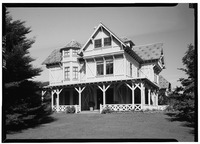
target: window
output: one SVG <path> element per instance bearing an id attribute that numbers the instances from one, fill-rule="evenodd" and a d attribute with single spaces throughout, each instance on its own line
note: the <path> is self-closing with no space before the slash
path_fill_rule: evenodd
<path id="1" fill-rule="evenodd" d="M 130 63 L 130 75 L 132 78 L 132 63 Z"/>
<path id="2" fill-rule="evenodd" d="M 64 50 L 64 56 L 69 56 L 69 50 Z"/>
<path id="3" fill-rule="evenodd" d="M 104 46 L 111 46 L 111 37 L 106 37 L 108 38 L 104 38 Z"/>
<path id="4" fill-rule="evenodd" d="M 73 55 L 77 55 L 78 51 L 78 49 L 73 49 Z"/>
<path id="5" fill-rule="evenodd" d="M 111 61 L 106 61 L 106 74 L 113 74 L 113 60 Z"/>
<path id="6" fill-rule="evenodd" d="M 78 79 L 78 67 L 73 67 L 73 79 Z"/>
<path id="7" fill-rule="evenodd" d="M 101 62 L 97 62 L 97 75 L 103 75 L 104 73 L 104 66 L 103 61 Z"/>
<path id="8" fill-rule="evenodd" d="M 65 80 L 70 80 L 70 67 L 65 67 L 64 76 Z"/>
<path id="9" fill-rule="evenodd" d="M 95 48 L 101 47 L 102 45 L 102 41 L 101 43 L 102 40 L 101 39 L 97 39 L 96 41 L 95 39 Z"/>

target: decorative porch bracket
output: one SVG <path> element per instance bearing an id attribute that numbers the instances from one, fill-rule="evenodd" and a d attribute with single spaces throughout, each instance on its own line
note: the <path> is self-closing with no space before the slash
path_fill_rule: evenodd
<path id="1" fill-rule="evenodd" d="M 63 89 L 58 90 L 60 89 L 54 89 L 53 91 L 52 89 L 51 95 L 52 93 L 51 97 L 52 96 L 51 100 L 52 98 L 52 111 L 53 109 L 53 96 L 56 92 L 57 97 L 56 102 L 57 107 L 56 105 L 57 109 L 56 110 L 58 113 L 59 109 L 59 95 Z"/>
<path id="2" fill-rule="evenodd" d="M 125 83 L 126 84 L 128 88 L 130 88 L 131 91 L 132 89 L 132 106 L 134 109 L 134 102 L 135 104 L 134 99 L 134 91 L 136 87 L 134 87 L 134 83 L 132 83 L 132 88 L 129 84 Z"/>
<path id="3" fill-rule="evenodd" d="M 143 83 L 142 83 L 135 84 L 135 87 L 133 82 L 132 84 L 132 88 L 129 84 L 125 83 L 129 89 L 130 88 L 132 91 L 132 104 L 134 108 L 134 90 L 137 88 L 139 88 L 141 92 L 141 110 L 143 108 L 144 100 L 144 87 Z M 141 86 L 140 87 L 140 85 L 141 85 Z"/>
<path id="4" fill-rule="evenodd" d="M 79 102 L 80 112 L 81 110 L 81 95 L 82 91 L 86 88 L 84 87 L 81 89 L 80 85 L 78 90 L 75 86 L 75 90 L 79 93 Z"/>
<path id="5" fill-rule="evenodd" d="M 106 93 L 105 95 L 106 90 L 111 86 L 109 84 L 106 88 L 104 83 L 102 89 L 101 86 L 98 85 L 99 89 L 101 89 L 103 93 L 103 104 L 105 107 L 105 97 Z"/>

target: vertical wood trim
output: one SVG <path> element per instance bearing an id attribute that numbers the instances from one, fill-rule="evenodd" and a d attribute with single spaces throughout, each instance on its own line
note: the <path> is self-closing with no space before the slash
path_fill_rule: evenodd
<path id="1" fill-rule="evenodd" d="M 141 83 L 141 90 L 140 88 L 141 92 L 141 109 L 143 109 L 144 99 L 144 90 L 143 83 Z"/>
<path id="2" fill-rule="evenodd" d="M 126 69 L 127 65 L 126 67 L 126 61 L 125 54 L 123 54 L 124 58 L 124 75 L 126 78 Z"/>
<path id="3" fill-rule="evenodd" d="M 149 88 L 148 90 L 148 105 L 150 105 L 150 96 L 151 92 L 150 94 L 151 90 Z"/>
<path id="4" fill-rule="evenodd" d="M 103 103 L 104 107 L 106 103 L 105 98 L 106 94 L 105 91 L 106 93 L 105 88 L 105 84 L 103 84 Z"/>
<path id="5" fill-rule="evenodd" d="M 53 111 L 53 99 L 54 101 L 53 97 L 54 93 L 52 89 L 51 94 L 51 107 Z"/>
<path id="6" fill-rule="evenodd" d="M 56 101 L 57 101 L 56 105 L 57 103 L 57 112 L 59 112 L 59 94 L 60 93 L 56 92 L 57 96 Z"/>
<path id="7" fill-rule="evenodd" d="M 134 96 L 135 98 L 134 94 L 135 88 L 134 87 L 134 83 L 132 83 L 132 104 L 133 106 L 132 106 L 134 110 L 134 105 L 135 101 L 134 103 Z"/>

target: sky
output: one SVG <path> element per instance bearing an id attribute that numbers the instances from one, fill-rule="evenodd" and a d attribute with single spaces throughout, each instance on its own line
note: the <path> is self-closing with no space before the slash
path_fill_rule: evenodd
<path id="1" fill-rule="evenodd" d="M 22 7 L 24 8 L 10 8 L 8 9 L 14 20 L 19 20 L 26 21 L 26 26 L 31 28 L 32 32 L 26 36 L 29 38 L 34 38 L 35 42 L 29 50 L 30 56 L 37 59 L 32 63 L 34 67 L 40 67 L 43 71 L 40 76 L 34 78 L 34 80 L 43 81 L 48 81 L 48 71 L 45 66 L 40 64 L 50 55 L 50 53 L 55 49 L 63 47 L 73 39 L 82 44 L 86 43 L 86 42 L 93 32 L 95 27 L 101 22 L 119 37 L 123 37 L 125 36 L 131 39 L 135 45 L 143 45 L 161 42 L 163 43 L 164 57 L 166 68 L 160 74 L 168 80 L 172 85 L 172 87 L 180 86 L 179 78 L 186 77 L 185 73 L 177 69 L 184 67 L 182 63 L 182 58 L 185 54 L 189 43 L 194 44 L 194 9 L 190 9 L 189 4 L 185 3 L 183 4 L 179 4 L 174 7 L 68 7 L 64 8 L 58 7 L 50 8 L 46 7 L 42 8 L 37 7 L 33 8 Z"/>

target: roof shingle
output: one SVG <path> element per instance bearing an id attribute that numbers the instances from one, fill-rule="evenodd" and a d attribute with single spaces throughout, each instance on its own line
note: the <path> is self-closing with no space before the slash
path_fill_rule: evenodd
<path id="1" fill-rule="evenodd" d="M 62 58 L 61 50 L 67 48 L 78 48 L 80 49 L 82 45 L 78 42 L 74 40 L 71 40 L 64 48 L 56 49 L 48 56 L 42 64 L 44 65 L 45 64 L 53 64 L 61 62 Z"/>
<path id="2" fill-rule="evenodd" d="M 133 46 L 132 49 L 140 58 L 144 60 L 144 61 L 149 60 L 159 59 L 161 56 L 162 52 L 162 48 L 163 44 L 161 43 L 157 43 L 155 44 L 151 44 L 143 46 Z"/>

